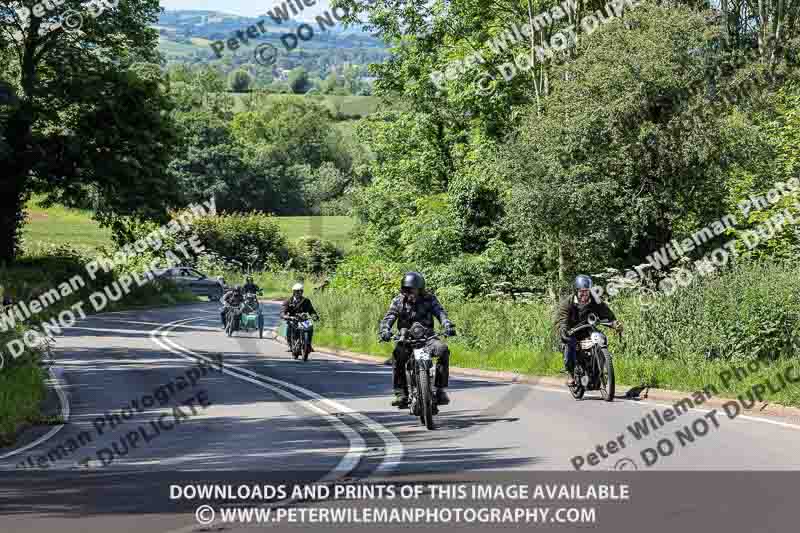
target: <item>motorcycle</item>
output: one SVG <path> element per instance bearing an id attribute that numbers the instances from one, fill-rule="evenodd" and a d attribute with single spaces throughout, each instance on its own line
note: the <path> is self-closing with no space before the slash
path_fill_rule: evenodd
<path id="1" fill-rule="evenodd" d="M 566 335 L 571 336 L 580 331 L 587 329 L 591 330 L 590 336 L 578 342 L 574 373 L 575 384 L 569 387 L 571 394 L 575 399 L 580 400 L 586 391 L 600 390 L 602 398 L 606 401 L 610 402 L 614 400 L 615 386 L 615 378 L 612 355 L 609 351 L 607 337 L 597 329 L 598 325 L 612 327 L 612 322 L 599 320 L 596 314 L 590 313 L 585 323 L 568 331 Z"/>
<path id="2" fill-rule="evenodd" d="M 405 369 L 409 393 L 409 411 L 412 416 L 418 416 L 421 423 L 431 430 L 435 429 L 433 416 L 439 413 L 435 394 L 433 392 L 435 365 L 433 360 L 435 356 L 430 353 L 427 345 L 430 340 L 441 338 L 444 334 L 435 332 L 431 336 L 426 336 L 427 329 L 417 321 L 409 328 L 403 328 L 391 339 L 398 343 L 408 345 L 412 350 L 412 357 L 408 358 Z"/>
<path id="3" fill-rule="evenodd" d="M 264 322 L 264 317 L 261 305 L 258 300 L 256 293 L 246 293 L 242 309 L 240 328 L 245 331 L 252 331 L 258 329 L 259 333 L 259 338 L 263 338 Z"/>
<path id="4" fill-rule="evenodd" d="M 308 313 L 302 313 L 297 316 L 287 319 L 288 325 L 291 330 L 290 348 L 294 359 L 298 359 L 302 355 L 303 361 L 307 361 L 311 349 L 310 335 L 313 328 L 313 323 Z"/>
<path id="5" fill-rule="evenodd" d="M 264 317 L 261 305 L 258 300 L 257 294 L 252 292 L 246 294 L 242 303 L 236 312 L 230 312 L 234 310 L 230 308 L 227 314 L 226 331 L 226 335 L 231 337 L 235 331 L 242 331 L 247 332 L 259 330 L 259 338 L 263 338 L 264 322 Z M 238 324 L 234 321 L 238 315 Z"/>

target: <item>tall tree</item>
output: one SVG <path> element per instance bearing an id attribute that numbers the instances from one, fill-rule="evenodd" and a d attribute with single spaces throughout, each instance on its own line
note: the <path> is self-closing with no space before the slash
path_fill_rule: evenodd
<path id="1" fill-rule="evenodd" d="M 158 0 L 129 0 L 92 17 L 87 1 L 68 0 L 39 17 L 43 5 L 31 0 L 0 0 L 0 50 L 10 50 L 9 61 L 0 66 L 2 73 L 17 89 L 19 102 L 8 119 L 6 136 L 11 149 L 0 165 L 5 171 L 0 186 L 0 261 L 13 260 L 19 251 L 19 235 L 25 201 L 32 191 L 47 192 L 51 199 L 70 205 L 93 190 L 99 198 L 96 215 L 102 224 L 116 228 L 122 217 L 164 218 L 168 206 L 178 204 L 179 192 L 175 184 L 166 178 L 166 169 L 176 138 L 172 121 L 167 112 L 170 106 L 165 82 L 158 66 L 157 32 L 148 26 L 155 23 L 160 9 Z M 82 26 L 74 32 L 66 31 L 67 22 L 60 19 L 69 9 L 82 14 Z"/>

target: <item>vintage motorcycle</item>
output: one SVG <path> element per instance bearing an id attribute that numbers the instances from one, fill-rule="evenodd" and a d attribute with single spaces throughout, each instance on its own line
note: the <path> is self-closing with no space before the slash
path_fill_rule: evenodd
<path id="1" fill-rule="evenodd" d="M 574 374 L 575 384 L 569 387 L 572 396 L 576 399 L 581 399 L 586 391 L 600 390 L 602 398 L 609 402 L 614 400 L 615 388 L 615 379 L 612 355 L 608 349 L 608 341 L 606 336 L 597 329 L 598 325 L 612 327 L 612 322 L 599 320 L 596 314 L 590 312 L 586 322 L 568 331 L 569 336 L 585 329 L 591 329 L 590 337 L 579 341 L 577 348 Z"/>
<path id="2" fill-rule="evenodd" d="M 308 313 L 302 313 L 295 317 L 289 317 L 287 326 L 292 329 L 291 338 L 289 342 L 292 353 L 294 359 L 298 359 L 302 355 L 303 361 L 307 361 L 310 351 L 311 345 L 310 338 L 310 334 L 313 328 L 313 321 Z"/>
<path id="3" fill-rule="evenodd" d="M 419 417 L 421 423 L 431 430 L 435 428 L 433 416 L 438 414 L 438 407 L 433 389 L 435 370 L 434 355 L 430 353 L 427 343 L 431 340 L 443 337 L 444 333 L 433 333 L 433 335 L 426 335 L 428 330 L 417 321 L 409 328 L 403 328 L 391 339 L 401 344 L 405 344 L 411 348 L 412 356 L 408 358 L 405 369 L 409 393 L 409 410 L 411 415 Z"/>
<path id="4" fill-rule="evenodd" d="M 229 312 L 227 315 L 226 331 L 226 335 L 230 337 L 236 331 L 242 331 L 246 332 L 259 330 L 259 338 L 263 338 L 264 322 L 264 315 L 256 294 L 251 292 L 246 294 L 243 302 L 239 308 L 238 313 Z M 239 323 L 235 324 L 234 320 L 237 313 L 239 317 Z"/>

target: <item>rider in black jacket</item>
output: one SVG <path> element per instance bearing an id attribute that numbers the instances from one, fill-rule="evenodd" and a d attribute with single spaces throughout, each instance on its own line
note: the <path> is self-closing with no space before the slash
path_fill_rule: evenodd
<path id="1" fill-rule="evenodd" d="M 244 300 L 241 288 L 239 286 L 235 286 L 223 295 L 221 301 L 224 305 L 224 306 L 221 312 L 221 318 L 223 329 L 226 325 L 227 314 L 231 309 L 238 314 L 241 305 Z M 238 322 L 234 321 L 234 329 L 238 329 Z"/>
<path id="2" fill-rule="evenodd" d="M 391 331 L 393 324 L 397 322 L 398 329 L 409 328 L 416 321 L 433 333 L 434 317 L 438 319 L 444 328 L 446 336 L 455 336 L 455 327 L 450 320 L 435 295 L 425 292 L 425 281 L 422 275 L 416 272 L 409 272 L 404 277 L 401 284 L 401 293 L 392 300 L 389 309 L 380 325 L 380 339 L 388 342 L 392 337 Z M 449 347 L 438 339 L 433 339 L 427 343 L 432 354 L 437 356 L 435 381 L 437 401 L 441 405 L 447 405 L 450 401 L 444 389 L 448 386 L 449 370 Z M 408 394 L 405 370 L 406 361 L 411 354 L 407 346 L 396 344 L 393 354 L 393 383 L 395 398 L 391 405 L 403 407 L 408 403 Z"/>
<path id="3" fill-rule="evenodd" d="M 255 285 L 252 277 L 248 276 L 246 279 L 246 283 L 243 287 L 243 294 L 252 293 L 258 293 L 260 289 L 257 285 Z"/>
<path id="4" fill-rule="evenodd" d="M 319 316 L 313 306 L 310 300 L 303 296 L 304 287 L 302 283 L 298 283 L 293 286 L 293 296 L 287 300 L 282 304 L 281 317 L 285 320 L 303 313 L 306 313 L 316 320 L 319 320 Z M 287 326 L 287 341 L 291 352 L 293 328 L 290 322 Z M 309 345 L 313 337 L 313 328 L 309 333 Z M 313 346 L 310 346 L 310 352 L 314 351 Z"/>
<path id="5" fill-rule="evenodd" d="M 590 313 L 596 314 L 600 320 L 608 320 L 614 322 L 613 326 L 618 332 L 622 333 L 622 325 L 616 318 L 614 314 L 606 303 L 594 298 L 591 292 L 593 284 L 591 278 L 585 275 L 578 275 L 574 281 L 573 294 L 563 300 L 560 304 L 558 312 L 558 322 L 559 334 L 564 345 L 564 360 L 565 368 L 569 376 L 567 383 L 568 387 L 574 385 L 574 372 L 577 350 L 577 342 L 589 336 L 588 330 L 584 330 L 572 336 L 567 334 L 570 329 L 587 320 Z"/>

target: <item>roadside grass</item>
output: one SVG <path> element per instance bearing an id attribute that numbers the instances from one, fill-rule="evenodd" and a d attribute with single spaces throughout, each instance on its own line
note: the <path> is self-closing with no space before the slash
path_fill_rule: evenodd
<path id="1" fill-rule="evenodd" d="M 304 284 L 306 296 L 313 299 L 317 293 L 316 289 L 324 283 L 323 277 L 290 271 L 266 271 L 252 273 L 254 283 L 262 289 L 262 294 L 258 297 L 263 300 L 286 300 L 292 295 L 291 287 L 300 281 Z M 210 276 L 223 276 L 226 286 L 243 285 L 246 279 L 246 275 L 239 272 L 210 269 Z"/>
<path id="2" fill-rule="evenodd" d="M 652 362 L 625 358 L 623 353 L 616 350 L 612 341 L 610 349 L 615 356 L 614 363 L 618 396 L 628 391 L 619 387 L 646 387 L 682 391 L 688 393 L 709 389 L 715 397 L 735 397 L 742 394 L 747 401 L 747 395 L 755 385 L 771 382 L 778 392 L 765 391 L 763 397 L 767 402 L 800 407 L 800 383 L 789 384 L 787 388 L 780 385 L 781 376 L 788 376 L 800 381 L 800 367 L 796 361 L 784 360 L 763 365 L 756 373 L 750 373 L 740 380 L 735 379 L 735 370 L 738 366 L 747 372 L 746 365 L 720 362 L 698 362 L 691 366 L 675 361 L 662 361 L 657 364 Z M 451 349 L 451 366 L 492 371 L 504 371 L 535 376 L 567 377 L 561 371 L 563 367 L 562 356 L 559 352 L 535 352 L 523 346 L 503 348 L 490 352 L 475 351 L 465 347 L 456 337 L 446 340 Z M 332 318 L 326 315 L 327 308 L 318 308 L 323 320 L 315 329 L 314 340 L 315 345 L 386 357 L 391 355 L 393 347 L 392 343 L 379 343 L 377 339 L 377 324 L 372 332 L 356 332 L 342 331 L 331 325 Z M 728 384 L 723 382 L 726 373 L 734 378 L 727 377 Z"/>
<path id="3" fill-rule="evenodd" d="M 734 397 L 749 394 L 755 385 L 773 383 L 774 390 L 766 389 L 762 394 L 765 401 L 800 407 L 800 361 L 799 357 L 709 359 L 702 353 L 677 353 L 669 357 L 654 357 L 641 353 L 642 344 L 648 342 L 645 333 L 631 331 L 642 326 L 642 315 L 646 314 L 631 297 L 620 296 L 612 304 L 619 319 L 627 325 L 622 340 L 613 332 L 608 333 L 610 351 L 614 356 L 616 382 L 622 386 L 668 389 L 690 393 L 708 388 L 717 397 Z M 543 376 L 559 376 L 563 367 L 562 356 L 558 351 L 551 306 L 543 303 L 523 304 L 480 301 L 442 301 L 450 317 L 457 326 L 458 336 L 447 340 L 451 348 L 451 366 Z M 387 357 L 392 353 L 392 343 L 379 343 L 377 335 L 380 321 L 388 308 L 389 300 L 357 292 L 325 292 L 310 296 L 322 319 L 315 332 L 315 345 L 347 350 Z M 664 298 L 696 299 L 691 293 Z M 783 273 L 779 268 L 765 277 L 779 278 Z M 667 329 L 672 316 L 665 315 L 662 326 Z M 656 333 L 680 337 L 680 333 L 671 331 Z M 618 388 L 617 394 L 624 394 L 627 389 Z M 683 330 L 684 335 L 692 335 L 692 330 Z"/>
<path id="4" fill-rule="evenodd" d="M 58 325 L 55 319 L 59 313 L 80 302 L 85 302 L 81 309 L 87 314 L 95 314 L 95 310 L 89 299 L 90 294 L 101 291 L 115 280 L 115 275 L 103 273 L 93 280 L 86 274 L 84 264 L 80 256 L 36 254 L 20 257 L 13 266 L 0 267 L 0 290 L 3 296 L 10 296 L 14 302 L 29 302 L 76 275 L 80 276 L 86 284 L 77 291 L 52 302 L 24 322 L 11 325 L 4 321 L 0 329 L 0 354 L 4 360 L 0 372 L 0 445 L 11 444 L 19 428 L 26 423 L 37 424 L 54 422 L 42 417 L 40 409 L 44 393 L 45 372 L 38 365 L 42 355 L 39 350 L 26 347 L 22 354 L 16 359 L 7 344 L 13 340 L 21 338 L 27 329 L 42 331 L 42 323 L 46 321 Z M 173 286 L 148 285 L 137 287 L 117 301 L 111 301 L 100 312 L 116 311 L 197 302 L 198 298 Z"/>
<path id="5" fill-rule="evenodd" d="M 45 372 L 34 364 L 26 364 L 22 365 L 9 366 L 0 370 L 0 446 L 12 444 L 14 436 L 20 426 L 26 423 L 34 423 L 41 417 L 40 406 L 45 396 Z"/>

